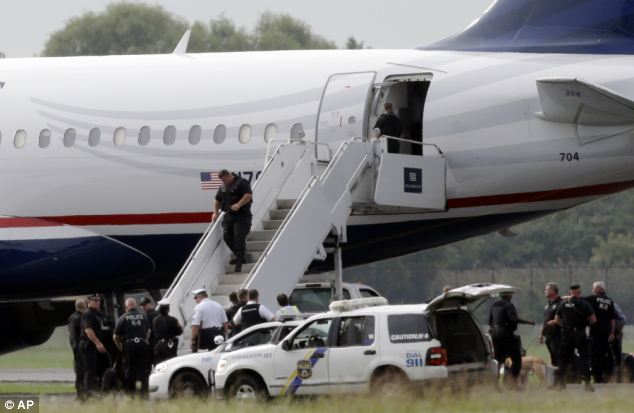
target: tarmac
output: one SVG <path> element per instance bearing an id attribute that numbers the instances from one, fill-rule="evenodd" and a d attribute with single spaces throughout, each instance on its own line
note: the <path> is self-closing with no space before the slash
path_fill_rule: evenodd
<path id="1" fill-rule="evenodd" d="M 0 369 L 0 382 L 11 383 L 74 383 L 74 377 L 75 377 L 73 369 L 53 368 L 49 369 Z"/>

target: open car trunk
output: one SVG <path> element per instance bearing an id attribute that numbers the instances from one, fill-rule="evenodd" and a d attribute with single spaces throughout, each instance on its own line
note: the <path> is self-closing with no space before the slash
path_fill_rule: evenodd
<path id="1" fill-rule="evenodd" d="M 441 343 L 447 352 L 447 366 L 450 372 L 484 368 L 491 357 L 487 344 L 480 329 L 468 312 L 461 309 L 449 309 L 447 310 L 438 310 L 428 316 L 428 321 L 435 336 Z"/>

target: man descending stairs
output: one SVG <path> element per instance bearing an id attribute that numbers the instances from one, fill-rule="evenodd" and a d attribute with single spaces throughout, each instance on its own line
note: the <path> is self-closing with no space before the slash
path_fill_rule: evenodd
<path id="1" fill-rule="evenodd" d="M 235 258 L 230 261 L 230 265 L 235 265 L 234 271 L 239 274 L 242 270 L 242 266 L 246 261 L 246 238 L 250 231 L 252 220 L 251 208 L 252 200 L 252 190 L 248 181 L 224 169 L 218 173 L 218 177 L 222 180 L 223 186 L 219 188 L 214 201 L 214 211 L 212 217 L 212 222 L 216 221 L 220 215 L 220 211 L 225 212 L 222 222 L 224 240 L 233 253 Z"/>

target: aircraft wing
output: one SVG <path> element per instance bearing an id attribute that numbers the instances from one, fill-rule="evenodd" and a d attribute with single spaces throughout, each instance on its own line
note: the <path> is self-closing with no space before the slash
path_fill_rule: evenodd
<path id="1" fill-rule="evenodd" d="M 548 121 L 572 124 L 576 126 L 577 135 L 582 145 L 596 141 L 625 134 L 634 130 L 634 101 L 616 93 L 604 87 L 579 79 L 537 79 L 537 85 L 542 112 L 537 115 Z"/>

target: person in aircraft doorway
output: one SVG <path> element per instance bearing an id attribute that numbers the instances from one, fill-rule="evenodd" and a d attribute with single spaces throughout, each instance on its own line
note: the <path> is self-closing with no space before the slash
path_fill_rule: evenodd
<path id="1" fill-rule="evenodd" d="M 218 173 L 218 177 L 222 180 L 223 184 L 218 190 L 214 202 L 214 211 L 212 217 L 212 223 L 217 220 L 221 211 L 225 212 L 222 222 L 224 236 L 224 240 L 235 256 L 235 261 L 231 261 L 235 266 L 234 271 L 239 274 L 242 270 L 242 265 L 246 260 L 246 238 L 250 231 L 252 218 L 251 210 L 252 198 L 252 190 L 248 181 L 224 169 Z"/>
<path id="2" fill-rule="evenodd" d="M 393 103 L 387 102 L 384 105 L 384 113 L 380 115 L 373 127 L 380 130 L 381 136 L 385 136 L 401 138 L 403 130 L 401 121 L 394 111 Z M 388 153 L 399 153 L 400 149 L 400 145 L 398 140 L 388 139 Z"/>

